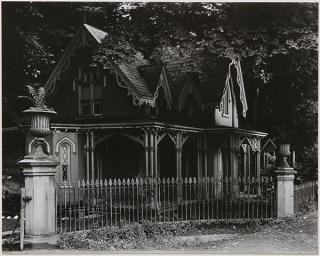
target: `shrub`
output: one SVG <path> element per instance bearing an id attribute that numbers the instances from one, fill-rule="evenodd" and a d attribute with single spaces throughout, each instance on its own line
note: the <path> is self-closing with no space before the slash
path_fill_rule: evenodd
<path id="1" fill-rule="evenodd" d="M 95 229 L 88 231 L 82 231 L 71 233 L 66 233 L 62 234 L 57 245 L 63 249 L 85 249 L 104 250 L 127 249 L 135 249 L 152 248 L 160 246 L 167 248 L 175 245 L 170 245 L 170 238 L 175 236 L 186 235 L 198 230 L 206 230 L 217 231 L 222 228 L 233 229 L 238 229 L 243 228 L 254 231 L 265 225 L 273 225 L 279 223 L 275 220 L 253 220 L 247 219 L 241 220 L 217 220 L 195 221 L 176 222 L 166 223 L 160 223 L 144 222 L 140 224 L 136 223 L 135 224 L 121 223 L 117 226 Z"/>
<path id="2" fill-rule="evenodd" d="M 81 232 L 65 233 L 61 234 L 58 241 L 58 247 L 62 249 L 72 248 L 79 249 L 85 249 L 89 248 L 89 241 L 86 239 L 87 231 L 79 231 Z"/>

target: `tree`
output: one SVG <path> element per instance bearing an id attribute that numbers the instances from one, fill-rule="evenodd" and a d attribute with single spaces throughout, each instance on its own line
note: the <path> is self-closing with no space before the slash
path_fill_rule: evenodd
<path id="1" fill-rule="evenodd" d="M 21 91 L 22 85 L 31 81 L 44 82 L 52 68 L 78 27 L 83 21 L 107 31 L 110 35 L 95 53 L 93 61 L 105 62 L 123 60 L 139 51 L 147 58 L 159 63 L 163 48 L 174 47 L 182 54 L 189 54 L 194 61 L 185 66 L 184 72 L 190 72 L 202 75 L 214 74 L 222 61 L 238 56 L 241 60 L 249 107 L 247 119 L 244 124 L 247 128 L 266 131 L 278 139 L 283 133 L 300 153 L 306 148 L 312 147 L 317 139 L 317 78 L 318 64 L 317 57 L 318 5 L 314 3 L 155 3 L 148 2 L 140 3 L 93 3 L 3 3 L 3 31 L 5 35 L 3 43 L 3 76 L 4 108 L 13 113 L 19 113 L 15 100 L 17 92 Z M 59 12 L 59 19 L 55 18 Z"/>

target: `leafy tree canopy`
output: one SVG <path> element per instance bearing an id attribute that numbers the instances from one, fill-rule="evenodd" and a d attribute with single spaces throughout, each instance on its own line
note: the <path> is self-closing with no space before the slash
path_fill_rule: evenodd
<path id="1" fill-rule="evenodd" d="M 78 27 L 84 22 L 105 30 L 110 35 L 95 52 L 94 61 L 109 63 L 110 58 L 114 61 L 129 58 L 138 51 L 155 62 L 160 61 L 161 51 L 166 47 L 174 47 L 184 54 L 189 54 L 194 60 L 192 64 L 185 66 L 185 72 L 195 72 L 200 74 L 213 73 L 222 59 L 237 57 L 241 60 L 249 106 L 248 118 L 245 125 L 249 128 L 266 131 L 275 137 L 287 139 L 295 145 L 298 150 L 302 150 L 308 145 L 313 147 L 317 137 L 317 87 L 318 7 L 317 3 L 167 3 L 71 3 L 39 3 L 8 2 L 3 4 L 2 12 L 3 18 L 3 80 L 4 110 L 16 116 L 21 110 L 16 103 L 16 95 L 20 94 L 24 84 L 31 82 L 44 82 Z"/>

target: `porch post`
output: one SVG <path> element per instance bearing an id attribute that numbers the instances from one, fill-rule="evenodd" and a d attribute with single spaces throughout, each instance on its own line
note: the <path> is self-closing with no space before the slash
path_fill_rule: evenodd
<path id="1" fill-rule="evenodd" d="M 154 140 L 154 177 L 158 178 L 159 174 L 158 176 L 158 135 L 157 131 L 155 131 Z"/>
<path id="2" fill-rule="evenodd" d="M 238 195 L 239 191 L 238 176 L 239 178 L 238 171 L 238 163 L 239 149 L 240 145 L 238 136 L 234 134 L 230 136 L 230 176 L 232 179 L 232 183 L 230 187 L 231 187 L 233 196 L 234 196 Z"/>
<path id="3" fill-rule="evenodd" d="M 247 167 L 248 173 L 248 177 L 251 178 L 252 178 L 251 169 L 251 153 L 252 151 L 250 146 L 246 147 L 248 148 L 247 155 L 248 166 Z"/>
<path id="4" fill-rule="evenodd" d="M 197 173 L 198 179 L 201 178 L 202 174 L 201 156 L 201 144 L 200 135 L 198 135 L 197 140 Z"/>
<path id="5" fill-rule="evenodd" d="M 180 180 L 181 176 L 181 163 L 182 147 L 181 143 L 182 143 L 181 139 L 182 137 L 180 133 L 177 133 L 176 138 L 176 161 L 177 175 L 176 175 Z"/>
<path id="6" fill-rule="evenodd" d="M 149 141 L 150 149 L 150 176 L 153 177 L 154 177 L 154 135 L 152 131 L 151 131 L 149 135 L 150 137 Z"/>
<path id="7" fill-rule="evenodd" d="M 189 156 L 190 158 L 189 153 L 187 149 L 185 152 L 185 162 L 184 160 L 185 164 L 186 172 L 186 176 L 189 177 L 190 173 L 189 158 Z"/>
<path id="8" fill-rule="evenodd" d="M 177 192 L 177 198 L 180 203 L 182 199 L 182 188 L 180 182 L 180 181 L 182 178 L 182 152 L 183 148 L 182 141 L 182 135 L 179 131 L 176 136 L 176 154 L 177 160 L 176 158 L 177 164 L 177 179 L 176 179 L 178 183 Z"/>
<path id="9" fill-rule="evenodd" d="M 86 155 L 86 177 L 88 181 L 90 177 L 90 157 L 89 152 L 90 148 L 89 139 L 89 133 L 90 132 L 86 131 L 86 142 L 84 150 Z"/>
<path id="10" fill-rule="evenodd" d="M 149 174 L 149 141 L 148 137 L 149 139 L 148 133 L 149 133 L 147 129 L 144 129 L 144 141 L 145 157 L 145 175 L 148 176 Z"/>
<path id="11" fill-rule="evenodd" d="M 294 217 L 294 175 L 296 171 L 288 165 L 286 158 L 290 155 L 290 149 L 283 150 L 282 146 L 281 144 L 280 149 L 281 160 L 275 172 L 277 180 L 276 199 L 276 216 L 279 218 L 290 218 Z"/>
<path id="12" fill-rule="evenodd" d="M 91 178 L 93 182 L 95 178 L 94 170 L 95 172 L 94 167 L 95 167 L 94 164 L 94 133 L 92 129 L 90 132 L 90 144 L 91 160 Z"/>
<path id="13" fill-rule="evenodd" d="M 261 162 L 260 157 L 261 153 L 260 146 L 260 139 L 257 139 L 256 150 L 256 172 L 257 178 L 260 178 L 261 170 L 261 164 L 260 160 Z"/>
<path id="14" fill-rule="evenodd" d="M 204 138 L 204 163 L 203 161 L 204 167 L 204 177 L 208 178 L 206 177 L 208 177 L 207 166 L 208 166 L 207 159 L 208 148 L 207 147 L 207 136 L 205 133 Z"/>
<path id="15" fill-rule="evenodd" d="M 243 144 L 242 146 L 244 158 L 243 156 L 243 177 L 240 178 L 245 178 L 249 177 L 247 175 L 247 156 L 248 158 L 247 149 L 247 145 L 245 145 L 245 149 L 243 148 Z"/>

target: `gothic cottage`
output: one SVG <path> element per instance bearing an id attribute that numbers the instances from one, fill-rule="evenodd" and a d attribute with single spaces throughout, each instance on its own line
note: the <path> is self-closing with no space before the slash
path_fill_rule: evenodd
<path id="1" fill-rule="evenodd" d="M 114 65 L 108 70 L 98 65 L 91 65 L 92 50 L 109 34 L 84 23 L 79 29 L 53 70 L 44 86 L 50 99 L 49 103 L 58 114 L 52 120 L 52 134 L 46 138 L 48 151 L 61 161 L 56 174 L 56 180 L 72 182 L 110 178 L 162 177 L 213 177 L 217 178 L 232 177 L 260 177 L 260 142 L 266 133 L 241 129 L 241 120 L 246 117 L 247 103 L 240 63 L 238 60 L 230 60 L 219 68 L 212 76 L 202 77 L 183 72 L 181 67 L 192 59 L 187 56 L 181 56 L 173 49 L 164 49 L 161 58 L 161 63 L 154 64 L 137 53 L 134 63 Z M 34 137 L 28 136 L 26 140 L 26 153 L 31 153 L 33 149 Z"/>

